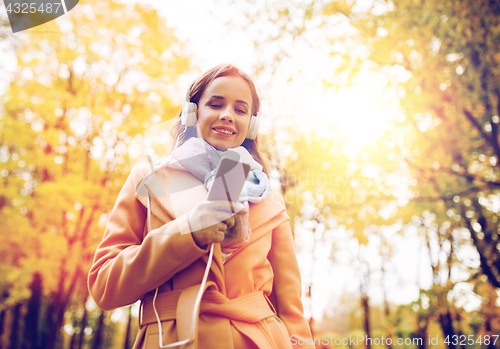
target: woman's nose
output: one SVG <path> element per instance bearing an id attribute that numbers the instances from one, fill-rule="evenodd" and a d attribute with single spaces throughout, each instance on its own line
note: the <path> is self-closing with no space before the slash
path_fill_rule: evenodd
<path id="1" fill-rule="evenodd" d="M 233 123 L 235 120 L 230 109 L 229 108 L 225 108 L 221 113 L 219 117 L 220 120 L 223 120 L 228 122 Z"/>

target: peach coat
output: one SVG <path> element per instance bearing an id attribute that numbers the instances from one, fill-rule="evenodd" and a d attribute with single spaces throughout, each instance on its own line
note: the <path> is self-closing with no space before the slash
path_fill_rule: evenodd
<path id="1" fill-rule="evenodd" d="M 158 327 L 152 305 L 154 290 L 159 287 L 156 307 L 161 318 L 164 345 L 189 337 L 194 300 L 203 276 L 208 258 L 208 249 L 198 248 L 190 233 L 187 215 L 196 203 L 206 198 L 207 192 L 203 184 L 190 173 L 181 169 L 164 168 L 148 174 L 149 166 L 139 165 L 133 169 L 119 194 L 106 226 L 104 237 L 96 251 L 88 279 L 89 290 L 97 305 L 105 311 L 128 305 L 141 299 L 141 308 L 139 316 L 140 328 L 134 348 L 158 348 Z M 224 262 L 219 243 L 214 245 L 214 255 L 200 309 L 195 340 L 181 348 L 216 348 L 220 349 L 261 348 L 315 348 L 307 345 L 291 346 L 290 335 L 301 340 L 296 342 L 304 343 L 312 335 L 302 312 L 300 274 L 294 250 L 292 233 L 282 198 L 271 192 L 265 200 L 257 204 L 250 204 L 249 221 L 252 231 L 250 242 L 246 246 L 235 251 Z M 148 219 L 148 200 L 151 214 Z M 148 220 L 152 226 L 148 233 Z"/>

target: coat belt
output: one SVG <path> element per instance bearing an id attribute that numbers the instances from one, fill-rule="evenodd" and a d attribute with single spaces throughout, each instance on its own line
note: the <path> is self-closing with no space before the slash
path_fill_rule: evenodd
<path id="1" fill-rule="evenodd" d="M 241 321 L 249 323 L 254 323 L 271 316 L 275 315 L 271 305 L 262 291 L 253 292 L 233 299 L 229 299 L 217 290 L 208 289 L 204 293 L 200 307 L 200 313 L 208 313 L 222 316 L 231 320 Z M 176 290 L 159 293 L 156 299 L 156 308 L 161 321 L 176 320 L 181 307 L 188 311 L 192 308 L 193 304 L 183 304 L 179 300 L 181 296 L 187 290 Z M 142 310 L 140 318 L 140 327 L 157 322 L 153 307 L 153 296 L 149 296 L 144 298 L 141 305 Z M 199 286 L 195 286 L 197 291 Z M 187 312 L 183 311 L 184 315 Z"/>

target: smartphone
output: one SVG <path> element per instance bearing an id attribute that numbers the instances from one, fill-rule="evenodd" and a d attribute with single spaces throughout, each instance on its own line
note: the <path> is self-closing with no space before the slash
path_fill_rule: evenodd
<path id="1" fill-rule="evenodd" d="M 206 199 L 210 201 L 221 200 L 227 200 L 231 202 L 238 202 L 243 187 L 251 167 L 247 164 L 246 164 L 227 157 L 222 157 L 218 167 L 216 170 L 213 184 Z"/>

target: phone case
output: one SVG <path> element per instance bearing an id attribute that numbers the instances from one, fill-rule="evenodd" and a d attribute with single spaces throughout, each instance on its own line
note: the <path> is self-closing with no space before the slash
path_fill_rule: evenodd
<path id="1" fill-rule="evenodd" d="M 237 202 L 251 167 L 248 164 L 239 162 L 229 158 L 222 158 L 217 169 L 213 184 L 206 199 L 211 201 L 220 200 L 227 200 L 233 202 Z"/>

